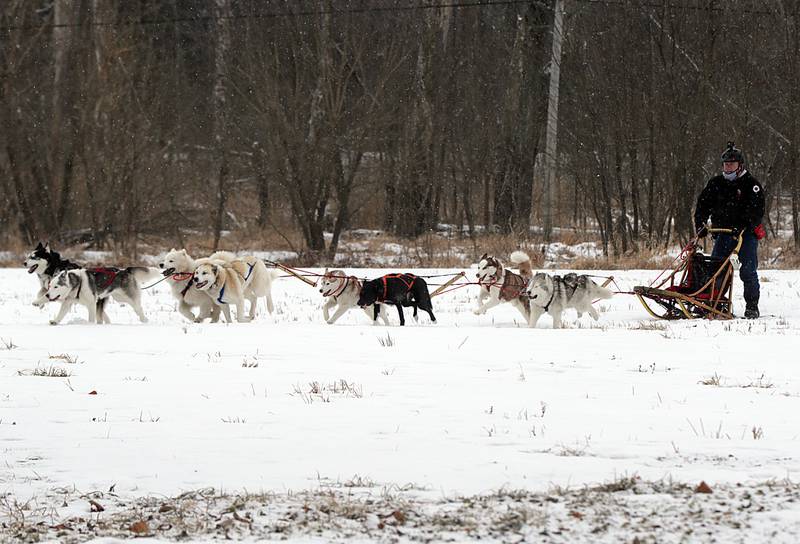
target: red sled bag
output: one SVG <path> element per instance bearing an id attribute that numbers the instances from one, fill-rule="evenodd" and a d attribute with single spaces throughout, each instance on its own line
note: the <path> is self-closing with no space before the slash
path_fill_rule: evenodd
<path id="1" fill-rule="evenodd" d="M 766 230 L 763 225 L 764 224 L 760 224 L 754 229 L 754 233 L 757 240 L 760 240 L 765 238 L 767 234 Z"/>

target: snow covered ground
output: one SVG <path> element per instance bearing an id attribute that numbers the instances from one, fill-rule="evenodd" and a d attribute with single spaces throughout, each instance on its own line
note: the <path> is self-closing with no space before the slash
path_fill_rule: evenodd
<path id="1" fill-rule="evenodd" d="M 406 328 L 374 326 L 356 309 L 332 326 L 322 322 L 320 293 L 293 278 L 275 283 L 276 313 L 248 324 L 189 324 L 178 313 L 164 283 L 146 292 L 143 304 L 151 322 L 141 325 L 130 308 L 110 304 L 111 326 L 88 325 L 84 308 L 75 309 L 60 327 L 46 324 L 58 308 L 36 309 L 31 305 L 38 283 L 21 269 L 0 269 L 0 535 L 0 542 L 35 537 L 80 541 L 99 535 L 132 536 L 127 519 L 150 516 L 145 534 L 172 537 L 294 538 L 302 541 L 483 538 L 492 541 L 655 541 L 694 540 L 796 542 L 800 533 L 800 457 L 800 374 L 797 367 L 800 329 L 800 272 L 762 270 L 762 319 L 755 321 L 665 323 L 652 321 L 632 296 L 620 295 L 597 306 L 604 312 L 599 323 L 568 313 L 566 330 L 553 330 L 546 315 L 534 331 L 523 326 L 519 314 L 507 305 L 475 317 L 473 286 L 434 298 L 438 324 L 408 319 Z M 183 525 L 161 519 L 185 510 L 187 500 L 217 521 Z M 621 289 L 649 283 L 654 271 L 614 272 Z M 702 480 L 712 487 L 713 494 L 693 493 Z M 358 275 L 379 276 L 384 270 L 348 270 Z M 93 513 L 90 498 L 107 510 Z M 419 275 L 450 271 L 418 270 Z"/>

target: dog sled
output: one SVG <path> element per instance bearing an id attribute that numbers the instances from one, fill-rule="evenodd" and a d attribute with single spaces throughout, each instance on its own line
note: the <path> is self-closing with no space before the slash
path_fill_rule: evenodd
<path id="1" fill-rule="evenodd" d="M 678 265 L 659 283 L 655 284 L 669 269 L 665 270 L 650 286 L 636 286 L 633 291 L 648 313 L 658 319 L 670 320 L 703 318 L 708 319 L 732 319 L 733 275 L 739 265 L 738 254 L 742 244 L 742 234 L 730 229 L 711 228 L 708 233 L 738 235 L 738 240 L 731 254 L 724 258 L 715 258 L 701 253 L 697 237 L 685 247 L 676 259 Z"/>

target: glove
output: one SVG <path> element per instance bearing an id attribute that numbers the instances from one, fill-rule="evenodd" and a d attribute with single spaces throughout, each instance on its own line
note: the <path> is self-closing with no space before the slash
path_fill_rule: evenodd
<path id="1" fill-rule="evenodd" d="M 757 240 L 760 240 L 766 237 L 767 233 L 765 228 L 764 228 L 763 224 L 760 224 L 754 228 L 754 233 Z"/>
<path id="2" fill-rule="evenodd" d="M 696 236 L 700 239 L 705 238 L 708 234 L 708 230 L 707 226 L 704 224 L 697 229 Z"/>

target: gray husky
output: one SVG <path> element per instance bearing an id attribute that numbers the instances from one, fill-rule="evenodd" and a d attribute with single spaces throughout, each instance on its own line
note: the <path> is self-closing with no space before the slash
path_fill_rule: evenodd
<path id="1" fill-rule="evenodd" d="M 343 270 L 330 270 L 326 268 L 320 282 L 319 292 L 327 299 L 322 308 L 325 321 L 329 324 L 333 324 L 350 309 L 358 307 L 358 301 L 362 287 L 362 282 L 354 276 L 347 276 Z M 389 325 L 384 305 L 380 305 L 379 316 L 385 325 Z M 374 316 L 374 309 L 370 307 L 362 308 L 371 320 Z M 329 315 L 330 310 L 336 306 L 333 316 Z"/>
<path id="2" fill-rule="evenodd" d="M 143 324 L 147 321 L 141 306 L 141 291 L 138 282 L 150 280 L 159 274 L 156 270 L 140 267 L 122 268 L 99 268 L 64 270 L 56 274 L 50 282 L 46 295 L 47 299 L 52 302 L 60 301 L 62 305 L 55 319 L 49 321 L 53 325 L 59 324 L 73 305 L 79 303 L 87 308 L 90 323 L 111 323 L 105 311 L 105 305 L 109 297 L 131 306 Z"/>
<path id="3" fill-rule="evenodd" d="M 571 273 L 561 276 L 550 276 L 544 273 L 537 273 L 530 280 L 527 286 L 526 291 L 530 301 L 530 311 L 529 327 L 535 327 L 538 320 L 543 313 L 549 313 L 553 320 L 553 328 L 562 328 L 562 312 L 568 308 L 574 308 L 580 318 L 585 311 L 595 320 L 599 320 L 599 314 L 592 304 L 594 300 L 611 298 L 613 294 L 610 290 L 598 285 L 588 276 Z"/>

